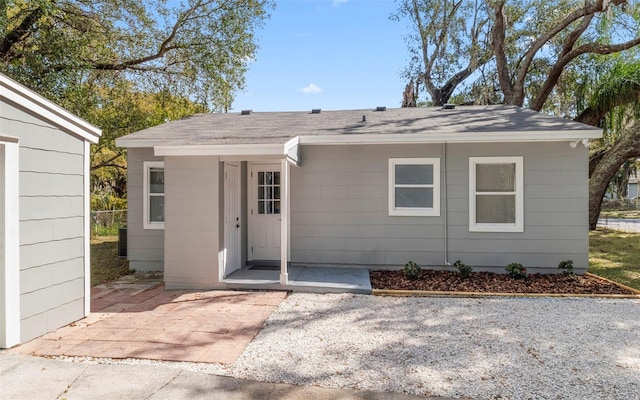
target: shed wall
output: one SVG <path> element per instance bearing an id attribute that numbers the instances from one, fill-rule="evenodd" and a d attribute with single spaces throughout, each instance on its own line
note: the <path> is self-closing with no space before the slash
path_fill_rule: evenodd
<path id="1" fill-rule="evenodd" d="M 64 132 L 34 117 L 30 114 L 10 104 L 2 103 L 1 132 L 20 138 L 19 163 L 19 181 L 20 277 L 21 342 L 27 341 L 66 324 L 84 317 L 85 274 L 84 263 L 84 248 L 85 244 L 84 229 L 89 217 L 84 211 L 84 170 L 85 148 L 84 140 Z"/>
<path id="2" fill-rule="evenodd" d="M 153 149 L 147 148 L 142 149 L 132 148 L 127 151 L 128 164 L 127 175 L 128 208 L 127 219 L 127 256 L 130 268 L 139 271 L 164 271 L 164 230 L 152 229 L 143 229 L 144 218 L 143 211 L 143 197 L 145 192 L 143 186 L 143 163 L 149 161 L 163 161 L 163 157 L 154 156 Z"/>
<path id="3" fill-rule="evenodd" d="M 554 143 L 468 144 L 448 144 L 446 166 L 443 145 L 392 145 L 302 146 L 302 168 L 291 168 L 291 262 L 305 264 L 332 264 L 400 267 L 410 260 L 424 266 L 440 266 L 458 259 L 472 266 L 503 269 L 509 262 L 520 262 L 535 269 L 555 268 L 561 260 L 572 259 L 577 268 L 584 270 L 588 266 L 587 185 L 587 156 L 585 147 L 572 148 L 565 142 Z M 524 156 L 524 233 L 469 232 L 469 160 L 470 156 Z M 436 157 L 441 159 L 441 182 L 447 186 L 441 190 L 441 213 L 439 217 L 388 216 L 388 158 Z M 445 254 L 445 208 L 448 221 L 448 258 Z"/>

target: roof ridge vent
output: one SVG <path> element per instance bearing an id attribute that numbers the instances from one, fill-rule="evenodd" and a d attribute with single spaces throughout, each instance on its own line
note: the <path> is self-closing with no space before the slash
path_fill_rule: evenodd
<path id="1" fill-rule="evenodd" d="M 250 109 L 244 109 L 246 110 L 241 110 L 241 115 L 248 115 L 252 114 L 252 110 Z"/>
<path id="2" fill-rule="evenodd" d="M 317 109 L 312 109 L 311 112 L 311 114 L 319 114 L 321 113 L 321 109 L 319 108 L 315 108 Z"/>
<path id="3" fill-rule="evenodd" d="M 447 110 L 451 110 L 455 109 L 455 104 L 454 104 L 447 103 L 442 106 L 442 109 Z"/>
<path id="4" fill-rule="evenodd" d="M 386 106 L 377 106 L 375 110 L 376 111 L 380 112 L 381 111 L 386 111 Z"/>

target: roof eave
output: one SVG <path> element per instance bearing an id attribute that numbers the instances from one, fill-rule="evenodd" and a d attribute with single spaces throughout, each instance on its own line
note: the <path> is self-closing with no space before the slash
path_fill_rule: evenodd
<path id="1" fill-rule="evenodd" d="M 418 143 L 490 143 L 495 142 L 499 143 L 512 142 L 538 142 L 577 141 L 585 139 L 596 139 L 602 137 L 602 131 L 597 129 L 590 129 L 586 130 L 574 130 L 535 132 L 530 131 L 516 132 L 464 132 L 458 133 L 454 132 L 433 134 L 362 134 L 318 136 L 306 135 L 300 135 L 299 145 L 364 144 Z"/>
<path id="2" fill-rule="evenodd" d="M 0 73 L 0 97 L 7 100 L 32 113 L 37 115 L 66 132 L 80 137 L 92 143 L 97 143 L 102 133 L 102 130 L 50 101 L 24 86 Z"/>
<path id="3" fill-rule="evenodd" d="M 153 146 L 155 156 L 256 156 L 269 156 L 276 155 L 284 157 L 284 143 L 271 143 L 269 144 L 238 144 L 204 145 L 159 145 Z"/>
<path id="4" fill-rule="evenodd" d="M 356 134 L 316 135 L 301 135 L 296 137 L 299 145 L 366 144 L 421 143 L 483 143 L 532 142 L 550 142 L 567 141 L 572 142 L 584 140 L 599 139 L 602 135 L 602 130 L 593 128 L 581 130 L 525 131 L 461 132 L 446 132 L 434 134 Z M 177 142 L 176 139 L 166 140 L 163 145 L 162 139 L 143 138 L 122 138 L 116 139 L 116 146 L 130 148 L 153 148 L 158 150 L 162 153 L 171 152 L 173 156 L 181 152 L 192 154 L 211 155 L 219 155 L 225 152 L 221 149 L 232 151 L 236 148 L 245 150 L 252 147 L 258 149 L 267 148 L 271 146 L 281 148 L 284 143 L 266 144 L 251 142 L 240 144 L 221 144 L 217 145 L 203 144 L 191 144 L 181 145 L 168 143 Z"/>

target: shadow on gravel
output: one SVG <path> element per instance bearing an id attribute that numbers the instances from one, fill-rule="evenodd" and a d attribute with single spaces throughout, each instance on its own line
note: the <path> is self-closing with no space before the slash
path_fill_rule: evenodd
<path id="1" fill-rule="evenodd" d="M 247 375 L 263 380 L 335 387 L 350 387 L 428 395 L 483 398 L 508 397 L 626 398 L 640 391 L 640 351 L 637 345 L 640 329 L 640 300 L 558 299 L 455 299 L 433 298 L 388 298 L 352 295 L 316 295 L 294 294 L 282 305 L 238 361 L 237 370 L 246 369 Z"/>

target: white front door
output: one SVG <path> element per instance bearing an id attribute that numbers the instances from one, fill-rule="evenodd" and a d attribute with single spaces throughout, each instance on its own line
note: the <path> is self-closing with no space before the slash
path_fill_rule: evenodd
<path id="1" fill-rule="evenodd" d="M 281 239 L 280 223 L 281 219 L 280 212 L 280 164 L 252 164 L 249 180 L 249 216 L 250 220 L 249 235 L 249 260 L 279 260 Z"/>
<path id="2" fill-rule="evenodd" d="M 225 230 L 224 243 L 225 247 L 224 258 L 224 277 L 241 267 L 241 223 L 240 219 L 241 215 L 240 198 L 240 169 L 238 165 L 226 162 L 224 168 L 224 224 Z"/>

